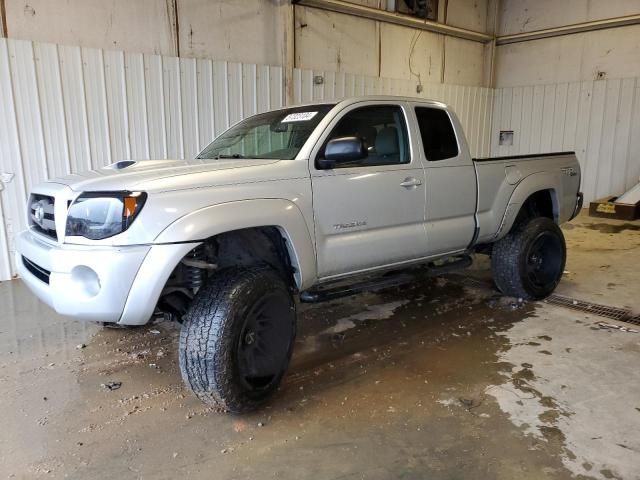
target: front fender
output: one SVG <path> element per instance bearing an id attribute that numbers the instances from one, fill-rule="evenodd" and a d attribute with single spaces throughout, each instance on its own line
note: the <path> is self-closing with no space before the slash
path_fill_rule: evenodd
<path id="1" fill-rule="evenodd" d="M 159 244 L 202 241 L 213 236 L 227 232 L 253 227 L 276 226 L 287 240 L 287 246 L 292 263 L 296 269 L 295 278 L 299 290 L 307 289 L 316 282 L 316 255 L 314 245 L 303 214 L 294 202 L 282 199 L 257 199 L 223 203 L 199 209 L 180 218 L 170 225 L 155 238 L 154 243 Z"/>

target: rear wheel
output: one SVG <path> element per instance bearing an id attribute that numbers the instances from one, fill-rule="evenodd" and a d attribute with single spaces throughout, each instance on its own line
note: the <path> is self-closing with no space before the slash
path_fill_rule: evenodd
<path id="1" fill-rule="evenodd" d="M 529 299 L 543 299 L 552 293 L 560 281 L 564 270 L 566 259 L 566 247 L 563 233 L 554 221 L 545 217 L 539 217 L 517 227 L 503 238 L 494 244 L 492 254 L 492 268 L 495 282 L 501 292 L 507 295 Z"/>
<path id="2" fill-rule="evenodd" d="M 189 388 L 205 403 L 222 407 L 228 411 L 238 413 L 254 409 L 267 400 L 277 389 L 288 366 L 292 351 L 296 328 L 295 304 L 287 285 L 277 273 L 263 268 L 233 268 L 221 272 L 202 287 L 185 317 L 180 336 L 179 362 L 183 379 Z"/>

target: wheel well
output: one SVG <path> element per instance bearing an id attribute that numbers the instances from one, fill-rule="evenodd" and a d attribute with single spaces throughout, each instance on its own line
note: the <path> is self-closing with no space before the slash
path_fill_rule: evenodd
<path id="1" fill-rule="evenodd" d="M 536 191 L 530 195 L 522 205 L 510 229 L 511 232 L 524 225 L 534 218 L 545 217 L 558 222 L 558 211 L 557 202 L 554 190 L 550 189 Z M 475 245 L 474 249 L 478 253 L 492 255 L 493 249 L 493 243 Z"/>
<path id="2" fill-rule="evenodd" d="M 557 222 L 558 218 L 558 209 L 554 191 L 550 189 L 541 190 L 531 194 L 523 204 L 516 218 L 515 225 L 521 224 L 533 218 L 546 217 L 551 219 Z"/>
<path id="3" fill-rule="evenodd" d="M 205 242 L 213 251 L 219 269 L 234 266 L 246 266 L 265 265 L 270 267 L 279 273 L 289 282 L 294 282 L 293 274 L 295 270 L 287 246 L 287 240 L 281 233 L 278 227 L 272 226 L 248 228 L 224 233 L 212 237 Z"/>
<path id="4" fill-rule="evenodd" d="M 206 281 L 208 277 L 225 268 L 235 266 L 247 267 L 262 266 L 269 267 L 279 274 L 294 289 L 296 285 L 294 275 L 296 271 L 289 252 L 287 239 L 277 226 L 263 226 L 236 230 L 219 234 L 209 238 L 182 258 L 172 273 L 161 295 L 157 308 L 160 312 L 168 314 L 173 318 L 180 320 L 189 307 L 199 289 Z"/>

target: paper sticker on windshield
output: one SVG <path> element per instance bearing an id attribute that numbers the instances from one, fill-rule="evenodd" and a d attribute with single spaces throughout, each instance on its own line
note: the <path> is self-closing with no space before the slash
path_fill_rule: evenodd
<path id="1" fill-rule="evenodd" d="M 300 112 L 288 114 L 282 121 L 281 123 L 296 122 L 309 121 L 319 112 L 315 111 L 310 112 Z"/>

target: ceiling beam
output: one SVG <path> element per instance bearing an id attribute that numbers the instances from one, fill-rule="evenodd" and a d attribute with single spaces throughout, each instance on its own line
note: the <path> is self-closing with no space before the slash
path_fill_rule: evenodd
<path id="1" fill-rule="evenodd" d="M 292 0 L 297 5 L 314 8 L 365 18 L 381 22 L 394 24 L 432 32 L 483 43 L 493 41 L 494 37 L 484 33 L 448 25 L 402 14 L 346 2 L 342 0 Z"/>
<path id="2" fill-rule="evenodd" d="M 593 31 L 627 26 L 632 25 L 640 24 L 640 15 L 627 16 L 587 22 L 558 27 L 527 32 L 500 36 L 496 38 L 496 45 L 504 45 L 566 35 Z"/>

